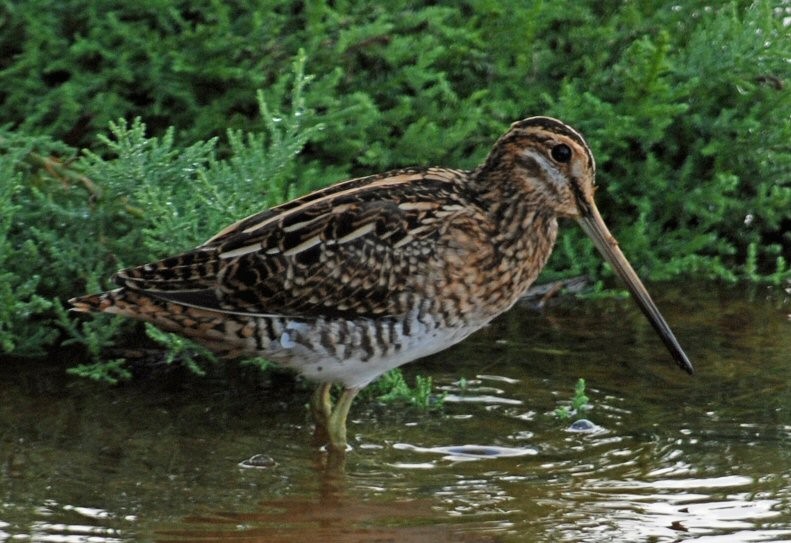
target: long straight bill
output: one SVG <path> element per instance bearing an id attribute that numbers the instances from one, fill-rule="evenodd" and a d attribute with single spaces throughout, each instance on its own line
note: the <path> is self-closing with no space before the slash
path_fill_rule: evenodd
<path id="1" fill-rule="evenodd" d="M 694 371 L 693 366 L 636 273 L 620 249 L 617 240 L 612 236 L 596 208 L 591 202 L 584 207 L 585 214 L 577 219 L 581 227 L 592 240 L 597 248 L 603 256 L 612 266 L 624 282 L 639 306 L 679 366 L 690 374 Z"/>

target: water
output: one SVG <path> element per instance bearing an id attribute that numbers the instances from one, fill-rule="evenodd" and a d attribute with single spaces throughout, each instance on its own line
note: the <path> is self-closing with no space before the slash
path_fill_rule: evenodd
<path id="1" fill-rule="evenodd" d="M 310 390 L 281 379 L 262 387 L 243 381 L 184 379 L 177 374 L 112 388 L 67 377 L 51 364 L 5 361 L 0 366 L 0 541 L 94 542 L 139 541 L 331 542 L 692 541 L 696 542 L 791 541 L 791 300 L 782 290 L 730 290 L 705 285 L 654 287 L 657 300 L 697 368 L 694 378 L 676 368 L 650 328 L 629 300 L 561 301 L 539 313 L 520 306 L 460 346 L 408 367 L 408 374 L 428 374 L 447 395 L 443 410 L 425 413 L 409 407 L 357 401 L 348 422 L 352 450 L 343 462 L 329 458 L 311 444 L 311 426 L 305 407 Z M 574 419 L 561 423 L 551 412 L 571 398 L 578 377 L 586 378 L 591 407 L 584 415 L 593 425 L 570 432 Z"/>

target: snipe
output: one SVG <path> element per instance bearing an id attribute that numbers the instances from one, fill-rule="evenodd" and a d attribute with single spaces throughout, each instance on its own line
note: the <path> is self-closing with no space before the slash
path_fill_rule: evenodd
<path id="1" fill-rule="evenodd" d="M 346 450 L 346 417 L 355 394 L 383 372 L 454 345 L 511 307 L 533 282 L 551 254 L 560 217 L 574 218 L 623 280 L 678 364 L 692 374 L 692 365 L 604 223 L 594 203 L 595 160 L 580 133 L 554 118 L 532 117 L 515 123 L 496 143 L 484 164 L 472 171 L 437 168 L 404 169 L 336 184 L 234 223 L 193 251 L 118 272 L 114 279 L 121 288 L 71 300 L 75 310 L 115 313 L 150 322 L 158 327 L 190 337 L 224 356 L 261 355 L 320 383 L 312 402 L 318 430 L 325 433 L 331 449 Z M 333 382 L 345 389 L 334 408 L 329 394 Z"/>

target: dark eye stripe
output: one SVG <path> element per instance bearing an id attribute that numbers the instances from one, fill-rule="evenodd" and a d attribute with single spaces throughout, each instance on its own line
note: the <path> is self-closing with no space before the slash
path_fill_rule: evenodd
<path id="1" fill-rule="evenodd" d="M 573 192 L 578 205 L 584 216 L 590 215 L 590 207 L 585 197 L 579 181 L 575 176 L 570 179 L 570 185 Z"/>

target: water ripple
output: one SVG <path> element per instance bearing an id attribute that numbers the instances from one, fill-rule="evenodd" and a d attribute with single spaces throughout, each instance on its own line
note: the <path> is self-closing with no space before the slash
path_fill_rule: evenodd
<path id="1" fill-rule="evenodd" d="M 528 447 L 519 448 L 488 445 L 463 445 L 428 447 L 420 447 L 408 444 L 400 443 L 393 444 L 394 449 L 420 453 L 443 455 L 441 459 L 454 462 L 459 461 L 464 461 L 487 460 L 501 458 L 509 458 L 525 456 L 532 456 L 538 454 L 537 449 Z"/>

